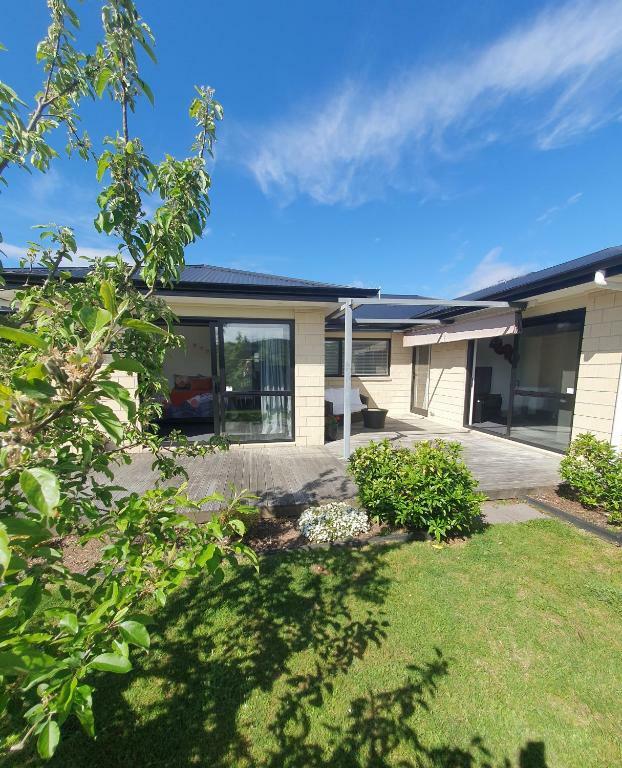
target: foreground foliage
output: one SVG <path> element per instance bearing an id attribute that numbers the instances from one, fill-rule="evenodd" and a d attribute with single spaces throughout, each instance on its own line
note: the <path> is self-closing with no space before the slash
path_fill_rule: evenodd
<path id="1" fill-rule="evenodd" d="M 192 765 L 219 768 L 507 768 L 599 768 L 622 765 L 622 735 L 619 727 L 622 637 L 622 552 L 557 521 L 540 521 L 494 526 L 462 543 L 438 549 L 420 541 L 409 545 L 290 552 L 263 558 L 259 577 L 249 569 L 227 570 L 225 581 L 216 588 L 208 580 L 196 582 L 159 612 L 151 654 L 140 658 L 130 675 L 106 677 L 94 705 L 100 725 L 97 742 L 90 741 L 75 725 L 69 726 L 52 764 L 64 768 L 108 768 L 130 762 L 134 768 L 167 768 Z M 26 768 L 28 759 L 8 760 L 6 768 Z"/>
<path id="2" fill-rule="evenodd" d="M 439 541 L 452 533 L 470 530 L 481 510 L 482 495 L 476 492 L 477 481 L 460 457 L 462 446 L 458 443 L 439 440 L 433 442 L 423 441 L 411 449 L 392 447 L 388 440 L 356 449 L 349 460 L 349 471 L 357 484 L 362 505 L 377 519 L 391 524 L 424 528 Z"/>
<path id="3" fill-rule="evenodd" d="M 560 465 L 560 471 L 562 478 L 570 487 L 580 502 L 587 507 L 600 507 L 607 512 L 611 523 L 622 523 L 622 454 L 606 440 L 599 440 L 593 435 L 588 433 L 579 436 L 573 440 Z"/>
<path id="4" fill-rule="evenodd" d="M 62 728 L 72 715 L 89 735 L 94 736 L 93 683 L 103 673 L 126 673 L 132 669 L 134 656 L 150 649 L 150 635 L 141 611 L 146 599 L 161 607 L 186 580 L 206 571 L 217 581 L 223 578 L 222 561 L 235 565 L 241 555 L 254 561 L 254 555 L 242 542 L 244 527 L 237 515 L 247 507 L 244 497 L 190 499 L 180 481 L 140 495 L 114 485 L 114 464 L 131 461 L 130 448 L 149 449 L 161 482 L 185 475 L 176 456 L 215 450 L 215 445 L 168 448 L 149 426 L 160 411 L 156 398 L 166 390 L 160 369 L 166 351 L 181 342 L 172 332 L 173 316 L 154 294 L 157 285 L 173 286 L 184 266 L 184 248 L 203 233 L 209 213 L 210 178 L 205 167 L 222 111 L 210 88 L 199 88 L 189 110 L 197 132 L 192 155 L 180 161 L 168 155 L 158 165 L 149 159 L 139 138 L 130 137 L 128 119 L 140 94 L 153 98 L 150 88 L 138 75 L 137 48 L 153 57 L 151 32 L 130 0 L 110 0 L 102 5 L 102 40 L 89 56 L 73 47 L 79 19 L 64 0 L 49 0 L 51 26 L 36 52 L 46 78 L 30 112 L 10 87 L 0 83 L 0 180 L 10 165 L 46 171 L 58 152 L 48 143 L 48 133 L 62 125 L 69 135 L 68 149 L 97 164 L 95 173 L 102 186 L 94 228 L 111 237 L 110 256 L 91 261 L 90 273 L 78 282 L 63 267 L 81 252 L 70 226 L 53 224 L 40 227 L 40 241 L 30 243 L 27 260 L 47 269 L 43 279 L 32 278 L 15 296 L 12 316 L 0 326 L 0 446 L 0 713 L 22 726 L 3 746 L 17 752 L 35 738 L 39 756 L 49 759 L 59 744 Z M 105 151 L 96 156 L 87 135 L 77 135 L 77 106 L 83 97 L 109 97 L 120 106 L 121 130 L 105 140 Z M 71 535 L 81 542 L 100 541 L 98 562 L 85 574 L 72 570 L 63 559 L 62 538 Z M 138 393 L 118 381 L 120 375 L 137 377 Z M 155 205 L 154 214 L 147 216 L 142 201 L 147 194 Z"/>

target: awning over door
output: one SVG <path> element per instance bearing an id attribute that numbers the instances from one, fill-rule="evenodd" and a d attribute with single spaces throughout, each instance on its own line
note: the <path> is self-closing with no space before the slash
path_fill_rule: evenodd
<path id="1" fill-rule="evenodd" d="M 403 343 L 405 347 L 428 345 L 449 342 L 516 334 L 520 329 L 520 317 L 519 313 L 512 311 L 482 317 L 460 320 L 451 324 L 431 327 L 426 329 L 408 331 L 404 335 Z"/>

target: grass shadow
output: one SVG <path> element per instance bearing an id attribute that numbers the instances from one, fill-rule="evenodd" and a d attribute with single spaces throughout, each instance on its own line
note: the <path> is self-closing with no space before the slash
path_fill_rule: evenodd
<path id="1" fill-rule="evenodd" d="M 328 765 L 340 768 L 476 768 L 492 768 L 493 761 L 481 739 L 475 737 L 467 748 L 425 744 L 416 731 L 416 712 L 431 709 L 439 681 L 448 675 L 451 662 L 438 647 L 431 658 L 404 667 L 402 682 L 390 687 L 377 678 L 368 689 L 346 701 L 346 720 L 331 723 L 327 704 L 347 675 L 356 674 L 357 661 L 386 640 L 389 627 L 385 607 L 393 582 L 389 556 L 394 546 L 293 552 L 264 558 L 259 576 L 246 567 L 234 572 L 218 587 L 206 581 L 191 585 L 159 614 L 152 652 L 126 677 L 102 676 L 95 699 L 98 739 L 92 742 L 72 723 L 68 723 L 52 766 L 96 768 L 130 763 L 134 767 L 167 768 L 198 765 L 225 768 L 263 765 L 269 768 L 317 768 Z M 525 745 L 516 768 L 546 768 L 543 744 Z M 254 709 L 258 697 L 263 697 L 262 722 Z M 507 759 L 494 767 L 512 768 Z M 269 694 L 269 706 L 265 708 L 265 693 Z"/>

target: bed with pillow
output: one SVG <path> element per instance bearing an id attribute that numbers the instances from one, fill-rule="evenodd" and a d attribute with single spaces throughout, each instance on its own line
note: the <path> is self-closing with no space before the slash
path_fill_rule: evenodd
<path id="1" fill-rule="evenodd" d="M 174 374 L 174 385 L 170 392 L 169 399 L 163 403 L 163 420 L 199 420 L 212 421 L 214 416 L 213 395 L 213 382 L 212 377 L 204 376 L 191 376 Z"/>

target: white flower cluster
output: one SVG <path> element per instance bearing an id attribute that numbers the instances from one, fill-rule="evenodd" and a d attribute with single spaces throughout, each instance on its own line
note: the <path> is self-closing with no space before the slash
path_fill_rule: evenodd
<path id="1" fill-rule="evenodd" d="M 303 536 L 313 542 L 320 543 L 330 542 L 355 536 L 366 532 L 369 528 L 369 522 L 367 514 L 362 510 L 357 509 L 343 502 L 335 502 L 326 504 L 313 508 L 306 509 L 301 515 L 298 522 L 298 527 Z"/>

